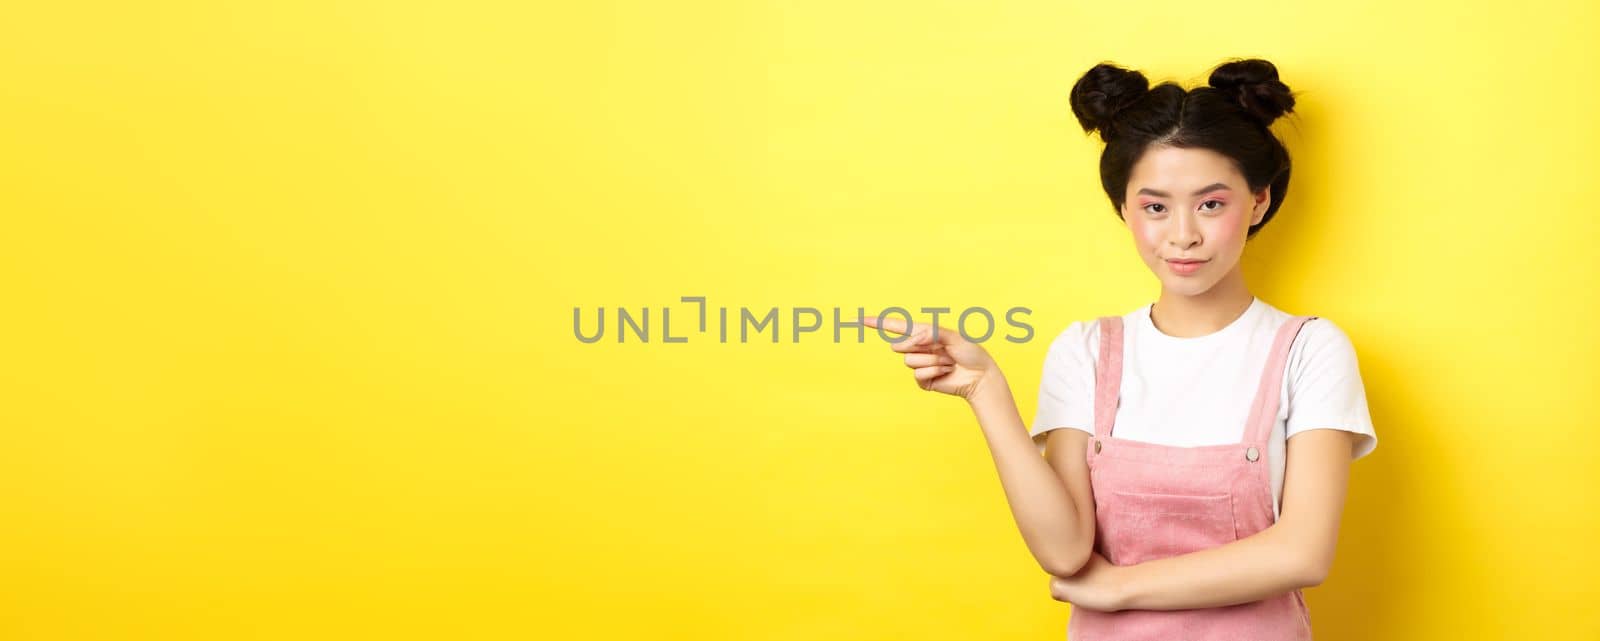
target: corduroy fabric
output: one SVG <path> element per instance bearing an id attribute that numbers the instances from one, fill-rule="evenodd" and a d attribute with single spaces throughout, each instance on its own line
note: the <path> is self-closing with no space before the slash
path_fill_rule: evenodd
<path id="1" fill-rule="evenodd" d="M 1278 408 L 1282 380 L 1292 342 L 1302 325 L 1315 316 L 1293 316 L 1277 332 L 1239 443 L 1192 447 L 1171 446 L 1116 438 L 1113 431 L 1119 397 L 1123 352 L 1122 317 L 1109 316 L 1100 318 L 1100 349 L 1096 371 L 1095 432 L 1086 452 L 1097 519 L 1095 549 L 1114 565 L 1131 565 L 1219 546 L 1262 531 L 1274 523 L 1267 443 Z M 1127 610 L 1108 612 L 1073 607 L 1067 628 L 1068 641 L 1307 641 L 1311 639 L 1310 614 L 1300 589 L 1257 601 L 1221 607 L 1178 610 Z"/>

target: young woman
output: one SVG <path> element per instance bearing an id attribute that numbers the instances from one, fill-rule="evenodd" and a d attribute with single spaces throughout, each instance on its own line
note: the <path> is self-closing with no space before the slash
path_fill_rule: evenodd
<path id="1" fill-rule="evenodd" d="M 1003 373 L 983 348 L 949 329 L 871 316 L 862 320 L 869 326 L 908 337 L 893 343 L 921 388 L 966 398 L 981 425 L 1014 517 L 1028 548 L 1049 575 L 1052 598 L 1073 603 L 1067 636 L 1074 641 L 1151 639 L 1216 640 L 1311 639 L 1310 615 L 1300 590 L 1321 584 L 1332 565 L 1350 463 L 1375 449 L 1376 440 L 1352 343 L 1332 320 L 1289 314 L 1252 295 L 1240 267 L 1244 247 L 1284 202 L 1290 175 L 1289 155 L 1268 126 L 1293 108 L 1294 99 L 1271 62 L 1232 60 L 1213 69 L 1207 86 L 1186 90 L 1170 81 L 1151 88 L 1143 74 L 1103 63 L 1091 68 L 1071 89 L 1071 108 L 1086 131 L 1097 131 L 1106 145 L 1100 160 L 1101 183 L 1138 252 L 1161 284 L 1158 298 L 1128 313 L 1073 322 L 1049 345 L 1032 429 L 1025 428 Z"/>

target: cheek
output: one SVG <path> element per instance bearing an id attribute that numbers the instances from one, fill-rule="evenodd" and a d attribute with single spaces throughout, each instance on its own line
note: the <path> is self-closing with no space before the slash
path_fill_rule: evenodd
<path id="1" fill-rule="evenodd" d="M 1224 237 L 1231 238 L 1237 234 L 1245 227 L 1246 217 L 1241 213 L 1235 212 L 1218 220 L 1218 224 L 1217 231 Z"/>
<path id="2" fill-rule="evenodd" d="M 1225 215 L 1217 217 L 1212 228 L 1212 234 L 1218 237 L 1230 239 L 1244 234 L 1248 225 L 1249 209 L 1235 207 L 1234 209 Z"/>
<path id="3" fill-rule="evenodd" d="M 1136 241 L 1142 249 L 1148 250 L 1159 245 L 1163 232 L 1160 226 L 1149 221 L 1135 218 L 1128 224 Z"/>

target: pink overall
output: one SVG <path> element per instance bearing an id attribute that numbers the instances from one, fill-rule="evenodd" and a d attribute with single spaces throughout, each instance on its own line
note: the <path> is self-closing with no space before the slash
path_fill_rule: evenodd
<path id="1" fill-rule="evenodd" d="M 1274 524 L 1267 440 L 1276 416 L 1284 370 L 1292 340 L 1310 316 L 1292 316 L 1277 332 L 1239 443 L 1190 447 L 1172 446 L 1117 438 L 1112 435 L 1119 398 L 1123 350 L 1122 317 L 1110 316 L 1100 318 L 1100 347 L 1096 375 L 1095 428 L 1086 453 L 1096 511 L 1097 531 L 1094 549 L 1115 565 L 1131 565 L 1219 546 L 1254 534 Z M 1073 607 L 1067 628 L 1069 641 L 1283 641 L 1312 639 L 1309 612 L 1300 589 L 1252 602 L 1221 607 L 1174 610 L 1127 610 L 1108 612 Z"/>

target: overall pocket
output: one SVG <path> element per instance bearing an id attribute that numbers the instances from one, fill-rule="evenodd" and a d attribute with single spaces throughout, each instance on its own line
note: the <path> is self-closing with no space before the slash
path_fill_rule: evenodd
<path id="1" fill-rule="evenodd" d="M 1113 564 L 1130 565 L 1211 548 L 1237 540 L 1232 498 L 1230 494 L 1202 495 L 1181 495 L 1132 492 L 1111 490 L 1097 504 L 1098 531 L 1103 552 Z"/>

